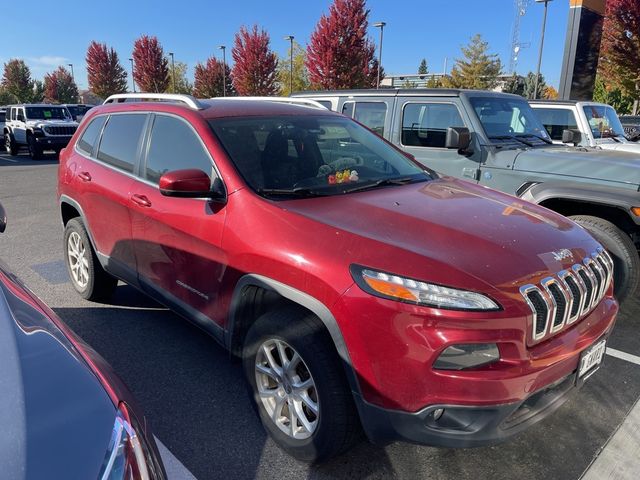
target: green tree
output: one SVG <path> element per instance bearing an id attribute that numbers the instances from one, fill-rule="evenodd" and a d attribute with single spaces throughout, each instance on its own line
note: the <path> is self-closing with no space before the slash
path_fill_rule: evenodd
<path id="1" fill-rule="evenodd" d="M 535 81 L 536 74 L 533 72 L 529 72 L 524 80 L 524 90 L 522 94 L 525 98 L 530 99 L 534 99 Z M 542 92 L 544 92 L 546 88 L 546 83 L 543 75 L 540 74 L 538 85 L 538 89 L 537 98 L 542 98 Z"/>
<path id="2" fill-rule="evenodd" d="M 305 65 L 306 57 L 306 51 L 301 45 L 294 41 L 293 44 L 293 92 L 307 90 L 310 88 L 310 83 L 307 70 Z M 277 77 L 281 87 L 281 94 L 288 97 L 292 92 L 290 92 L 290 59 L 291 49 L 289 49 L 286 57 L 281 57 L 278 61 L 278 72 Z"/>
<path id="3" fill-rule="evenodd" d="M 175 62 L 174 69 L 169 60 L 169 82 L 165 93 L 193 94 L 193 85 L 187 80 L 187 64 L 183 62 Z M 173 78 L 174 72 L 175 67 L 175 93 L 174 90 L 174 80 Z"/>
<path id="4" fill-rule="evenodd" d="M 498 77 L 501 73 L 502 69 L 502 64 L 497 54 L 491 54 L 487 53 L 489 47 L 487 42 L 483 41 L 480 34 L 477 34 L 471 38 L 469 45 L 461 48 L 463 59 L 456 59 L 456 63 L 452 69 L 451 74 L 443 79 L 443 85 L 447 87 L 458 88 L 465 88 L 486 90 L 495 88 L 498 82 Z"/>
<path id="5" fill-rule="evenodd" d="M 601 75 L 596 76 L 593 98 L 594 101 L 611 105 L 616 110 L 618 114 L 628 114 L 632 113 L 635 99 L 632 95 L 625 94 L 621 88 L 617 86 L 609 87 Z"/>
<path id="6" fill-rule="evenodd" d="M 0 85 L 0 105 L 8 105 L 12 104 L 19 103 L 19 99 L 12 93 L 7 90 L 6 88 Z"/>
<path id="7" fill-rule="evenodd" d="M 1 84 L 4 89 L 18 99 L 18 102 L 31 102 L 33 93 L 34 83 L 31 77 L 31 73 L 29 68 L 23 60 L 19 59 L 11 59 L 4 64 L 4 71 Z"/>
<path id="8" fill-rule="evenodd" d="M 510 77 L 509 77 L 505 84 L 503 88 L 503 92 L 508 93 L 519 95 L 523 96 L 525 87 L 525 79 L 519 75 L 515 73 Z"/>
<path id="9" fill-rule="evenodd" d="M 423 58 L 419 66 L 418 70 L 418 74 L 423 75 L 427 74 L 428 72 L 428 68 L 426 59 Z"/>
<path id="10" fill-rule="evenodd" d="M 431 76 L 426 82 L 426 87 L 429 88 L 442 88 L 443 84 L 442 83 L 442 78 L 440 77 L 436 77 L 435 75 L 431 75 Z"/>
<path id="11" fill-rule="evenodd" d="M 45 89 L 44 82 L 39 80 L 34 80 L 30 102 L 37 103 L 44 102 L 45 93 Z"/>

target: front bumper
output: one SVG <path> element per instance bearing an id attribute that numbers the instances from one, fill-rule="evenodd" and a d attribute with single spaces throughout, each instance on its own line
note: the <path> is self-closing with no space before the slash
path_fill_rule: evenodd
<path id="1" fill-rule="evenodd" d="M 450 405 L 433 405 L 414 413 L 389 410 L 367 403 L 359 395 L 355 395 L 356 404 L 366 433 L 372 443 L 383 445 L 399 440 L 428 445 L 453 448 L 476 447 L 498 444 L 521 432 L 550 415 L 572 396 L 573 392 L 580 388 L 576 381 L 577 374 L 574 373 L 535 393 L 521 402 L 488 406 Z M 443 413 L 436 419 L 433 414 L 441 409 Z"/>
<path id="2" fill-rule="evenodd" d="M 73 136 L 34 136 L 37 144 L 43 148 L 63 148 L 67 146 L 72 137 Z"/>

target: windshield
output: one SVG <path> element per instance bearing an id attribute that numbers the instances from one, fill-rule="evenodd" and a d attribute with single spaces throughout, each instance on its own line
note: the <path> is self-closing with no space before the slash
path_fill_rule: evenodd
<path id="1" fill-rule="evenodd" d="M 479 97 L 470 97 L 471 103 L 487 135 L 492 139 L 516 138 L 530 136 L 549 140 L 547 132 L 532 110 L 530 106 L 524 99 L 499 97 Z"/>
<path id="2" fill-rule="evenodd" d="M 26 115 L 29 120 L 46 120 L 55 119 L 66 120 L 70 118 L 70 115 L 65 107 L 26 107 Z"/>
<path id="3" fill-rule="evenodd" d="M 589 124 L 590 128 L 595 139 L 619 137 L 624 137 L 624 130 L 614 109 L 610 106 L 598 105 L 585 105 L 583 109 Z"/>
<path id="4" fill-rule="evenodd" d="M 300 196 L 333 195 L 362 190 L 431 179 L 426 172 L 380 138 L 351 120 L 343 117 L 323 115 L 319 116 L 286 116 L 215 119 L 209 122 L 214 131 L 245 181 L 259 194 L 267 196 L 283 195 Z"/>

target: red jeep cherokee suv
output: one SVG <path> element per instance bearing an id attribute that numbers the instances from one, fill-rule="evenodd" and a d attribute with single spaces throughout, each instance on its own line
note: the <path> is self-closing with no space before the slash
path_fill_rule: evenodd
<path id="1" fill-rule="evenodd" d="M 618 308 L 612 294 L 612 260 L 583 228 L 548 210 L 489 189 L 429 171 L 356 122 L 307 101 L 292 99 L 198 99 L 177 95 L 127 94 L 114 96 L 88 113 L 59 162 L 59 200 L 64 227 L 64 255 L 74 287 L 86 299 L 106 298 L 120 278 L 205 329 L 242 361 L 262 423 L 278 444 L 297 458 L 315 462 L 343 452 L 357 440 L 362 428 L 376 444 L 398 439 L 448 447 L 476 446 L 500 442 L 547 416 L 599 366 Z M 446 133 L 453 145 L 459 132 L 451 128 Z"/>

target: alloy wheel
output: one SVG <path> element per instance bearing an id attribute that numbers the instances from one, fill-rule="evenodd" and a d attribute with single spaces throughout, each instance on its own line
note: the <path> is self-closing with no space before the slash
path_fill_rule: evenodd
<path id="1" fill-rule="evenodd" d="M 258 350 L 255 362 L 255 373 L 257 389 L 263 406 L 270 418 L 283 433 L 297 440 L 303 440 L 312 436 L 318 426 L 320 407 L 315 383 L 308 368 L 300 355 L 286 342 L 276 339 L 269 339 L 262 344 Z"/>
<path id="2" fill-rule="evenodd" d="M 73 231 L 68 237 L 67 248 L 67 253 L 70 270 L 74 281 L 82 290 L 86 287 L 89 281 L 89 267 L 87 257 L 87 251 L 81 237 L 77 232 Z"/>

